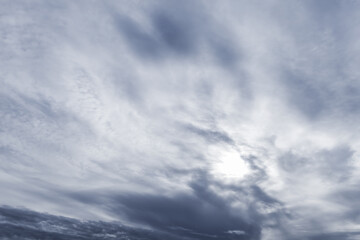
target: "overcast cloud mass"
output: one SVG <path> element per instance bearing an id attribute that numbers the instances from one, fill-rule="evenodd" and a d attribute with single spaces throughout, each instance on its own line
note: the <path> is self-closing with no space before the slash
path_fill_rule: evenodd
<path id="1" fill-rule="evenodd" d="M 347 240 L 360 239 L 360 124 L 360 2 L 349 0 L 218 1 L 186 0 L 117 1 L 67 0 L 0 0 L 0 239 L 153 239 L 166 240 L 186 239 L 257 240 Z"/>

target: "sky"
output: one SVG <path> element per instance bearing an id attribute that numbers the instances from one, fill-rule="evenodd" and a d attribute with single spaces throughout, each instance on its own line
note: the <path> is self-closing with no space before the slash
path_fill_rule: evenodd
<path id="1" fill-rule="evenodd" d="M 284 1 L 186 0 L 114 1 L 77 0 L 0 0 L 0 179 L 0 238 L 5 239 L 62 239 L 128 239 L 317 240 L 347 240 L 360 239 L 360 154 L 360 69 L 360 2 L 352 0 L 294 0 Z"/>

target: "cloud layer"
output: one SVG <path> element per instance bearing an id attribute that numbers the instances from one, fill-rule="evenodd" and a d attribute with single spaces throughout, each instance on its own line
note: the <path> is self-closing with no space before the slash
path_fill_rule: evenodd
<path id="1" fill-rule="evenodd" d="M 102 220 L 101 224 L 116 221 L 135 228 L 144 228 L 157 234 L 169 234 L 172 238 L 269 240 L 306 239 L 359 239 L 359 154 L 360 140 L 358 122 L 360 118 L 359 37 L 360 5 L 355 1 L 215 1 L 210 4 L 205 1 L 67 1 L 5 1 L 0 11 L 0 164 L 0 204 L 12 206 L 1 208 L 2 215 L 7 211 L 17 213 L 10 228 L 1 217 L 1 228 L 9 231 L 26 219 L 28 213 L 35 222 L 46 215 L 12 207 L 25 207 L 34 211 L 52 213 L 45 218 L 62 218 L 55 215 L 88 220 Z M 82 226 L 87 229 L 95 226 L 85 222 Z M 37 234 L 29 232 L 29 240 Z"/>

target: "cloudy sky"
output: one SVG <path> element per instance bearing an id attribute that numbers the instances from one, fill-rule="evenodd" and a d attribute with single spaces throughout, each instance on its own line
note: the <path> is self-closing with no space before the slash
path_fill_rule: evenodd
<path id="1" fill-rule="evenodd" d="M 349 0 L 232 1 L 174 0 L 129 1 L 61 0 L 0 0 L 0 232 L 2 237 L 14 238 L 24 228 L 22 238 L 39 239 L 47 234 L 55 234 L 50 239 L 90 239 L 84 232 L 102 228 L 103 235 L 94 232 L 91 239 L 127 239 L 114 235 L 109 229 L 120 223 L 136 231 L 147 231 L 146 239 L 326 240 L 360 239 L 360 126 L 360 2 Z M 72 230 L 78 224 L 84 227 Z"/>

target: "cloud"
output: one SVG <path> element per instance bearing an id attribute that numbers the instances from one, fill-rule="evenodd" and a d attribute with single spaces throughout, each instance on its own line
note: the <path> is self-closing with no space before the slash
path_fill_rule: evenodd
<path id="1" fill-rule="evenodd" d="M 265 207 L 275 212 L 280 204 L 277 200 L 273 199 L 257 186 L 245 187 L 241 187 L 229 184 L 224 184 L 205 172 L 201 171 L 190 172 L 192 179 L 188 186 L 188 191 L 179 191 L 168 194 L 147 194 L 143 193 L 107 191 L 102 190 L 78 192 L 67 192 L 63 193 L 71 200 L 76 200 L 84 204 L 88 209 L 96 206 L 101 208 L 116 219 L 120 218 L 127 222 L 140 224 L 171 233 L 177 236 L 190 237 L 198 239 L 218 238 L 225 239 L 232 239 L 231 231 L 243 231 L 243 235 L 236 239 L 260 239 L 261 223 L 267 213 L 260 211 L 258 207 Z M 245 199 L 249 202 L 243 206 L 238 204 L 242 204 Z M 220 189 L 226 196 L 219 195 Z M 183 174 L 190 174 L 188 173 L 177 173 L 178 177 Z"/>
<path id="2" fill-rule="evenodd" d="M 307 239 L 356 238 L 358 234 L 358 204 L 359 164 L 359 86 L 358 5 L 355 1 L 288 1 L 251 2 L 218 1 L 208 4 L 204 1 L 101 2 L 69 1 L 56 2 L 36 1 L 29 3 L 20 1 L 5 1 L 0 12 L 0 82 L 0 185 L 2 192 L 0 204 L 26 207 L 34 211 L 67 217 L 89 220 L 118 221 L 131 226 L 165 232 L 173 237 L 199 239 Z M 21 224 L 28 217 L 38 219 L 46 215 L 10 208 L 18 217 L 1 227 L 12 234 L 15 228 L 24 233 L 21 237 L 38 238 L 48 233 L 40 227 L 30 228 Z M 65 238 L 59 233 L 51 233 L 52 238 Z M 84 226 L 97 229 L 97 225 L 86 222 Z M 74 237 L 84 237 L 78 231 Z"/>
<path id="3" fill-rule="evenodd" d="M 25 209 L 12 208 L 7 206 L 0 207 L 1 224 L 0 222 L 1 230 L 0 237 L 4 239 L 54 239 L 58 240 L 63 239 L 71 239 L 75 240 L 82 239 L 144 239 L 144 238 L 149 239 L 179 239 L 173 236 L 159 232 L 127 227 L 115 222 L 110 223 L 98 221 L 80 221 L 75 219 L 56 216 L 48 214 L 36 212 Z"/>

